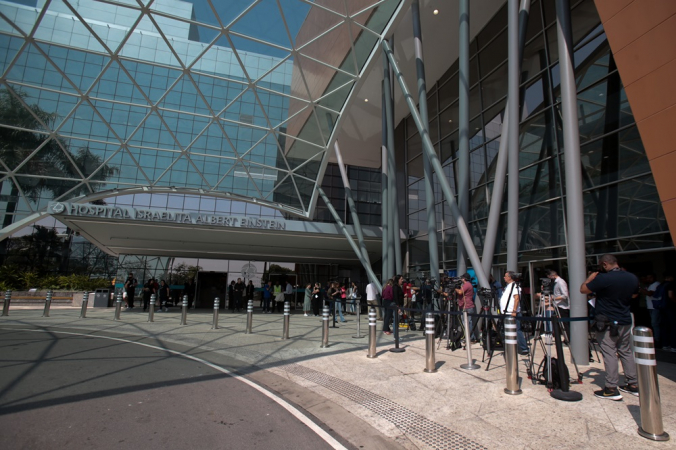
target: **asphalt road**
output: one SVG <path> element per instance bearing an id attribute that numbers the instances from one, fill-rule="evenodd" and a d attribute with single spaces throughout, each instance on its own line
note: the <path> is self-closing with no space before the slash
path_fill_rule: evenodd
<path id="1" fill-rule="evenodd" d="M 88 336 L 75 336 L 50 332 L 8 331 L 0 329 L 0 448 L 5 449 L 164 449 L 273 449 L 314 450 L 331 448 L 323 439 L 274 401 L 240 380 L 199 362 L 161 350 L 123 342 Z"/>

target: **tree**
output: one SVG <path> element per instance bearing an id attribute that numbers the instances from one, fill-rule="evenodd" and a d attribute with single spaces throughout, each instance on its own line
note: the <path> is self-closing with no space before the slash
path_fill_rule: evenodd
<path id="1" fill-rule="evenodd" d="M 20 189 L 28 201 L 35 203 L 39 201 L 44 191 L 50 192 L 52 198 L 58 198 L 66 194 L 73 197 L 99 190 L 101 185 L 97 183 L 87 185 L 82 182 L 83 175 L 91 180 L 104 181 L 119 172 L 119 168 L 106 165 L 102 157 L 91 152 L 87 146 L 80 147 L 72 154 L 67 140 L 49 135 L 58 116 L 56 113 L 49 113 L 36 104 L 28 105 L 28 93 L 10 88 L 0 90 L 0 124 L 5 125 L 0 128 L 0 170 L 12 171 L 22 164 L 20 172 L 41 177 L 17 177 L 16 182 L 10 178 L 5 179 L 11 186 L 2 226 L 3 229 L 12 224 L 20 196 Z M 0 259 L 7 255 L 7 240 L 0 242 Z M 68 258 L 69 248 L 65 248 L 62 258 Z M 69 239 L 64 245 L 70 246 Z"/>

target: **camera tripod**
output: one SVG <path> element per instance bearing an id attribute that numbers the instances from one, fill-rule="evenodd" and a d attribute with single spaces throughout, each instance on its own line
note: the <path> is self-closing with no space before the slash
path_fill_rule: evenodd
<path id="1" fill-rule="evenodd" d="M 553 387 L 552 378 L 552 347 L 554 340 L 551 321 L 538 321 L 535 327 L 527 370 L 528 375 L 534 384 L 539 380 L 544 382 L 549 387 Z M 549 318 L 554 316 L 561 320 L 561 315 L 558 307 L 551 292 L 542 291 L 537 316 Z M 547 376 L 546 380 L 540 378 L 541 373 L 539 368 L 537 374 L 534 369 L 535 365 L 535 348 L 538 341 L 545 356 L 544 366 L 541 364 L 542 371 L 546 370 Z M 570 342 L 565 327 L 561 327 L 561 332 L 563 335 L 563 344 L 570 349 Z M 581 382 L 582 378 L 572 352 L 570 352 L 571 360 L 575 368 L 578 382 Z"/>
<path id="2" fill-rule="evenodd" d="M 454 314 L 442 314 L 437 328 L 439 337 L 437 345 L 437 350 L 440 346 L 446 336 L 446 350 L 451 349 L 454 351 L 462 347 L 461 341 L 464 335 L 464 326 L 458 315 Z M 453 312 L 457 311 L 457 299 L 455 298 L 457 294 L 454 292 L 445 300 L 441 301 L 446 303 L 444 309 L 448 312 Z"/>
<path id="3" fill-rule="evenodd" d="M 489 370 L 495 350 L 504 350 L 503 333 L 500 322 L 491 318 L 491 312 L 494 307 L 495 298 L 492 292 L 490 294 L 486 293 L 479 293 L 482 304 L 481 310 L 471 332 L 475 332 L 477 327 L 482 323 L 483 327 L 480 341 L 483 348 L 482 363 L 484 361 L 487 353 L 489 356 L 488 363 L 485 370 Z"/>

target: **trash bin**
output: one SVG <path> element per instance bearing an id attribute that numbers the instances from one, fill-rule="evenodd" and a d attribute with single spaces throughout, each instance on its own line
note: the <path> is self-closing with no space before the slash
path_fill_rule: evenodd
<path id="1" fill-rule="evenodd" d="M 109 306 L 109 301 L 110 293 L 109 289 L 96 289 L 95 291 L 94 298 L 93 307 L 102 307 L 104 308 Z"/>

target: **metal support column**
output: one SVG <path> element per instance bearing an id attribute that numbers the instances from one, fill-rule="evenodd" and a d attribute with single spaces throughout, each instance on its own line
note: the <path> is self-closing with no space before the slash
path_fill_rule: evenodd
<path id="1" fill-rule="evenodd" d="M 424 178 L 426 201 L 427 223 L 430 269 L 430 277 L 438 279 L 440 266 L 439 262 L 435 202 L 432 167 L 429 158 L 426 153 L 422 154 L 423 160 Z M 419 0 L 414 0 L 411 7 L 418 83 L 418 100 L 421 118 L 424 126 L 429 134 L 429 122 L 427 102 L 427 92 L 425 78 L 425 69 L 422 46 L 422 36 L 419 9 Z"/>
<path id="2" fill-rule="evenodd" d="M 370 259 L 366 247 L 363 233 L 357 211 L 352 194 L 351 188 L 338 142 L 336 141 L 334 145 L 335 152 L 344 187 L 345 193 L 353 224 L 363 258 L 370 266 Z"/>
<path id="3" fill-rule="evenodd" d="M 370 282 L 374 283 L 379 293 L 382 293 L 382 286 L 372 270 L 370 265 L 363 257 L 360 250 L 347 230 L 340 217 L 332 205 L 329 199 L 319 185 L 315 187 L 322 198 L 337 224 L 340 229 L 343 233 L 365 270 Z"/>
<path id="4" fill-rule="evenodd" d="M 483 271 L 479 257 L 466 224 L 465 218 L 461 215 L 455 198 L 454 192 L 443 173 L 443 169 L 429 136 L 423 126 L 420 115 L 411 96 L 405 81 L 391 52 L 387 41 L 382 40 L 381 44 L 385 51 L 394 70 L 405 100 L 406 100 L 410 112 L 423 141 L 423 151 L 427 153 L 433 168 L 436 173 L 442 175 L 437 177 L 441 188 L 445 198 L 457 223 L 458 234 L 463 241 L 467 253 L 471 263 L 475 269 L 477 278 L 481 287 L 489 287 L 489 282 L 484 271 Z"/>
<path id="5" fill-rule="evenodd" d="M 574 72 L 572 33 L 570 17 L 570 6 L 568 0 L 556 0 L 557 16 L 557 34 L 561 88 L 564 153 L 565 157 L 565 180 L 567 239 L 567 256 L 569 275 L 571 317 L 583 317 L 587 316 L 586 296 L 580 293 L 578 287 L 586 280 L 586 268 L 582 184 L 576 86 Z M 570 323 L 571 335 L 571 350 L 573 358 L 586 366 L 588 362 L 588 321 L 576 321 Z"/>
<path id="6" fill-rule="evenodd" d="M 493 189 L 492 193 L 482 256 L 482 264 L 484 272 L 487 273 L 491 272 L 496 243 L 502 206 L 502 201 L 506 176 L 507 163 L 508 157 L 507 148 L 508 140 L 509 108 L 510 98 L 508 97 L 505 107 L 501 128 L 501 135 L 496 165 L 496 169 Z M 519 14 L 520 18 L 519 23 L 519 67 L 521 67 L 530 7 L 530 0 L 522 0 Z"/>
<path id="7" fill-rule="evenodd" d="M 385 112 L 386 108 L 384 81 L 381 86 L 382 98 L 382 110 L 381 114 L 382 118 L 381 173 L 381 219 L 382 241 L 382 280 L 383 284 L 394 275 L 394 267 L 390 244 L 390 233 L 389 212 L 388 204 L 389 204 L 388 176 L 387 139 L 387 120 Z"/>
<path id="8" fill-rule="evenodd" d="M 398 273 L 402 270 L 401 263 L 401 247 L 397 190 L 396 181 L 396 167 L 394 129 L 394 108 L 392 94 L 392 84 L 390 74 L 390 67 L 387 56 L 383 55 L 383 62 L 384 89 L 385 99 L 385 111 L 387 123 L 387 154 L 388 158 L 387 162 L 388 172 L 388 214 L 390 225 L 390 234 L 392 242 L 390 249 L 393 253 L 394 259 L 394 267 L 392 276 Z"/>
<path id="9" fill-rule="evenodd" d="M 459 37 L 458 41 L 459 51 L 458 67 L 459 91 L 458 110 L 459 122 L 459 146 L 457 166 L 458 188 L 458 200 L 460 212 L 464 218 L 469 219 L 469 172 L 470 168 L 469 143 L 469 88 L 469 47 L 470 43 L 469 34 L 469 0 L 459 0 Z M 465 273 L 467 268 L 465 253 L 463 244 L 460 239 L 457 243 L 457 272 L 458 276 Z"/>
<path id="10" fill-rule="evenodd" d="M 507 237 L 507 270 L 518 272 L 518 265 L 519 187 L 519 142 L 518 138 L 519 128 L 519 90 L 520 70 L 518 44 L 518 24 L 519 0 L 508 0 L 508 26 L 507 30 L 508 40 L 508 97 L 509 101 L 507 105 L 510 120 L 507 125 L 508 157 L 508 188 Z"/>

